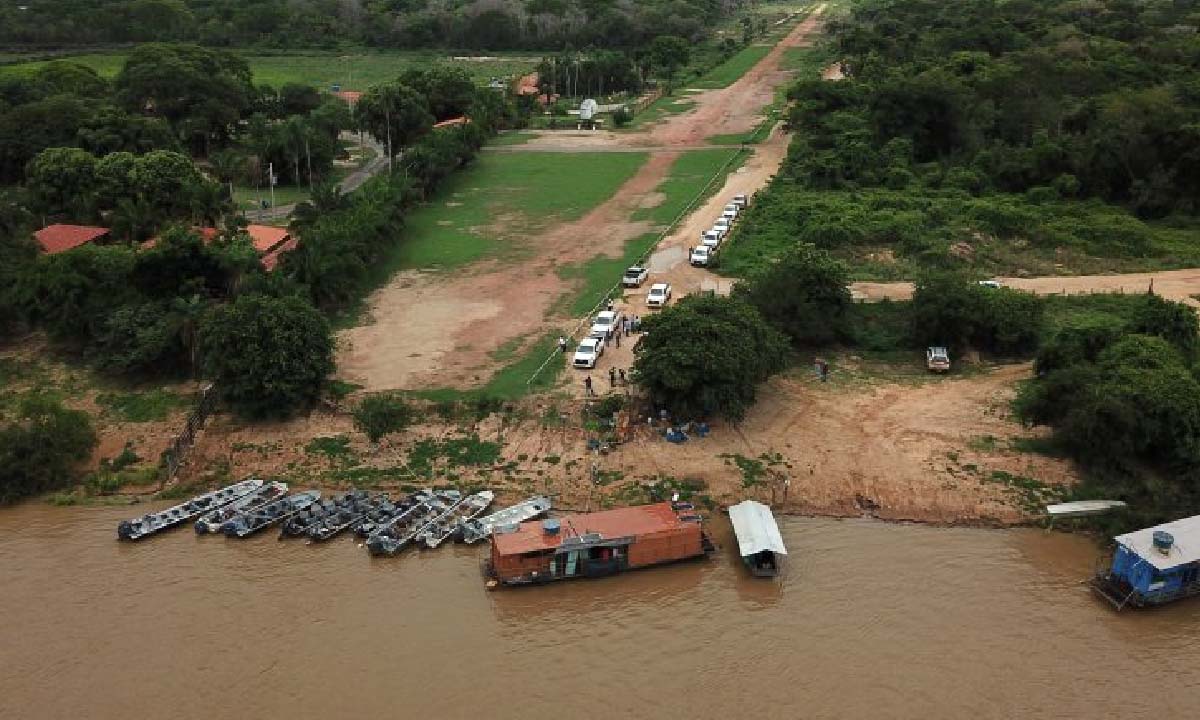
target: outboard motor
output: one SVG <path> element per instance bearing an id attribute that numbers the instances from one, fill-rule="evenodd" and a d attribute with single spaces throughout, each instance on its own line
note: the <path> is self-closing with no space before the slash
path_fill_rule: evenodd
<path id="1" fill-rule="evenodd" d="M 1154 548 L 1164 555 L 1168 555 L 1173 547 L 1174 539 L 1171 533 L 1164 531 L 1154 531 L 1152 535 L 1152 543 Z"/>

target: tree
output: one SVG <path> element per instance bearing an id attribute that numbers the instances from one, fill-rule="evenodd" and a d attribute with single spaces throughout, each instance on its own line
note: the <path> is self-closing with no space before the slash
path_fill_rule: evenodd
<path id="1" fill-rule="evenodd" d="M 354 411 L 354 424 L 357 429 L 367 435 L 371 442 L 376 443 L 388 434 L 400 431 L 410 425 L 416 418 L 416 413 L 402 398 L 386 395 L 370 395 L 362 400 Z"/>
<path id="2" fill-rule="evenodd" d="M 434 119 L 424 98 L 412 88 L 397 84 L 373 86 L 359 100 L 356 109 L 361 125 L 385 146 L 390 162 L 398 152 L 431 129 Z"/>
<path id="3" fill-rule="evenodd" d="M 794 344 L 805 346 L 815 346 L 829 343 L 844 335 L 847 312 L 851 302 L 846 268 L 825 252 L 810 244 L 801 244 L 790 251 L 777 262 L 755 275 L 746 283 L 738 283 L 736 293 L 758 309 L 762 316 L 791 338 Z"/>
<path id="4" fill-rule="evenodd" d="M 636 348 L 633 375 L 636 382 L 647 390 L 653 400 L 666 406 L 678 417 L 687 418 L 719 415 L 738 421 L 754 402 L 756 385 L 785 366 L 788 351 L 786 338 L 766 322 L 754 307 L 739 298 L 689 296 L 659 314 L 643 321 L 647 332 Z"/>
<path id="5" fill-rule="evenodd" d="M 425 97 L 430 111 L 437 121 L 466 115 L 471 110 L 477 91 L 474 83 L 463 68 L 446 65 L 434 65 L 426 68 L 414 66 L 402 73 L 397 81 L 400 85 L 410 87 Z"/>
<path id="6" fill-rule="evenodd" d="M 249 104 L 253 92 L 249 67 L 243 59 L 231 53 L 188 45 L 152 44 L 138 45 L 129 56 L 115 83 L 124 106 L 132 113 L 150 112 L 167 120 L 181 139 L 194 149 L 208 154 L 211 141 L 225 142 Z"/>
<path id="7" fill-rule="evenodd" d="M 297 297 L 276 298 L 246 293 L 230 304 L 217 307 L 206 313 L 199 326 L 200 360 L 205 371 L 216 383 L 221 394 L 238 412 L 251 417 L 283 417 L 312 404 L 318 397 L 326 378 L 333 369 L 333 337 L 327 320 L 308 303 Z"/>
<path id="8" fill-rule="evenodd" d="M 84 150 L 67 147 L 57 147 L 44 149 L 30 164 L 27 170 L 27 183 L 35 208 L 44 214 L 63 215 L 72 220 L 85 221 L 90 219 L 96 200 L 96 158 Z"/>
<path id="9" fill-rule="evenodd" d="M 672 80 L 679 69 L 686 65 L 690 57 L 690 45 L 684 38 L 667 35 L 663 35 L 654 38 L 649 47 L 648 56 L 651 67 L 656 68 L 668 82 Z"/>
<path id="10" fill-rule="evenodd" d="M 16 420 L 0 429 L 0 504 L 10 503 L 25 497 L 57 489 L 70 482 L 76 465 L 88 457 L 97 440 L 89 418 L 85 413 L 64 407 L 59 400 L 47 395 L 31 394 L 21 398 Z"/>

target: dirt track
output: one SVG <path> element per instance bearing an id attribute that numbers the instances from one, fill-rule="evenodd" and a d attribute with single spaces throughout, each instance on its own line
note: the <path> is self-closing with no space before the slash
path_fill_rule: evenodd
<path id="1" fill-rule="evenodd" d="M 1200 268 L 1167 271 L 1106 275 L 1041 277 L 1033 278 L 996 278 L 1006 286 L 1042 295 L 1063 294 L 1114 293 L 1138 293 L 1152 290 L 1165 299 L 1177 301 L 1199 308 L 1200 304 L 1192 295 L 1200 294 Z M 868 282 L 851 283 L 851 289 L 856 297 L 870 302 L 885 299 L 898 300 L 911 299 L 914 287 L 912 282 L 874 283 Z"/>
<path id="2" fill-rule="evenodd" d="M 498 367 L 492 353 L 517 337 L 530 342 L 557 326 L 545 318 L 553 303 L 571 289 L 573 281 L 561 279 L 554 270 L 564 264 L 583 262 L 599 254 L 621 256 L 626 242 L 654 228 L 628 220 L 636 209 L 654 205 L 653 190 L 665 179 L 677 152 L 690 147 L 710 147 L 703 142 L 710 136 L 749 131 L 759 122 L 776 89 L 789 75 L 778 68 L 785 48 L 806 44 L 818 27 L 819 8 L 739 80 L 725 88 L 695 94 L 696 108 L 665 119 L 640 133 L 549 133 L 513 149 L 584 151 L 600 147 L 639 150 L 643 147 L 665 148 L 649 152 L 649 159 L 614 195 L 579 220 L 559 226 L 529 241 L 532 257 L 519 264 L 488 261 L 461 270 L 450 279 L 440 273 L 401 273 L 369 299 L 370 323 L 341 333 L 338 365 L 341 376 L 370 390 L 446 387 L 470 388 L 485 383 Z M 777 135 L 758 147 L 744 169 L 733 175 L 722 192 L 750 192 L 766 184 L 786 154 L 786 138 Z M 719 194 L 670 240 L 678 243 L 710 216 L 723 194 Z M 594 238 L 595 242 L 579 243 L 582 236 Z"/>

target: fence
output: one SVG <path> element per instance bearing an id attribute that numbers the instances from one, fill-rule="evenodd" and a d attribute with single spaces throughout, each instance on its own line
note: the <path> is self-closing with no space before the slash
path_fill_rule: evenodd
<path id="1" fill-rule="evenodd" d="M 665 88 L 659 87 L 650 93 L 640 98 L 630 106 L 630 110 L 633 115 L 637 115 L 643 111 L 651 104 L 663 96 Z"/>
<path id="2" fill-rule="evenodd" d="M 745 148 L 735 151 L 729 158 L 713 175 L 708 181 L 657 237 L 644 253 L 634 262 L 640 266 L 650 257 L 657 247 L 695 208 L 700 201 L 705 198 L 717 180 L 724 177 L 729 167 L 746 154 Z M 591 318 L 622 285 L 619 279 L 602 294 L 597 302 L 565 337 L 570 341 L 586 325 L 591 322 Z M 526 381 L 526 387 L 530 386 L 544 370 L 548 364 L 561 354 L 560 350 L 556 347 L 538 367 Z"/>
<path id="3" fill-rule="evenodd" d="M 199 400 L 187 418 L 183 429 L 173 440 L 171 444 L 162 454 L 161 469 L 163 473 L 163 482 L 169 481 L 175 477 L 189 449 L 193 446 L 196 434 L 202 428 L 216 401 L 216 393 L 214 389 L 214 384 L 210 383 L 201 389 Z"/>

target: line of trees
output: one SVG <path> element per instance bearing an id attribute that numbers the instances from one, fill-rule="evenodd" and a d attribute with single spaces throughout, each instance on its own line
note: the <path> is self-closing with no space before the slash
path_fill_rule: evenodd
<path id="1" fill-rule="evenodd" d="M 658 35 L 673 35 L 696 40 L 715 19 L 742 4 L 742 0 L 644 0 L 635 4 L 609 0 L 456 0 L 439 3 L 396 2 L 378 3 L 338 2 L 333 0 L 42 0 L 36 2 L 0 5 L 0 41 L 8 45 L 56 46 L 107 43 L 191 40 L 212 46 L 331 47 L 347 42 L 386 47 L 439 47 L 494 50 L 600 46 L 611 49 L 642 46 Z"/>

